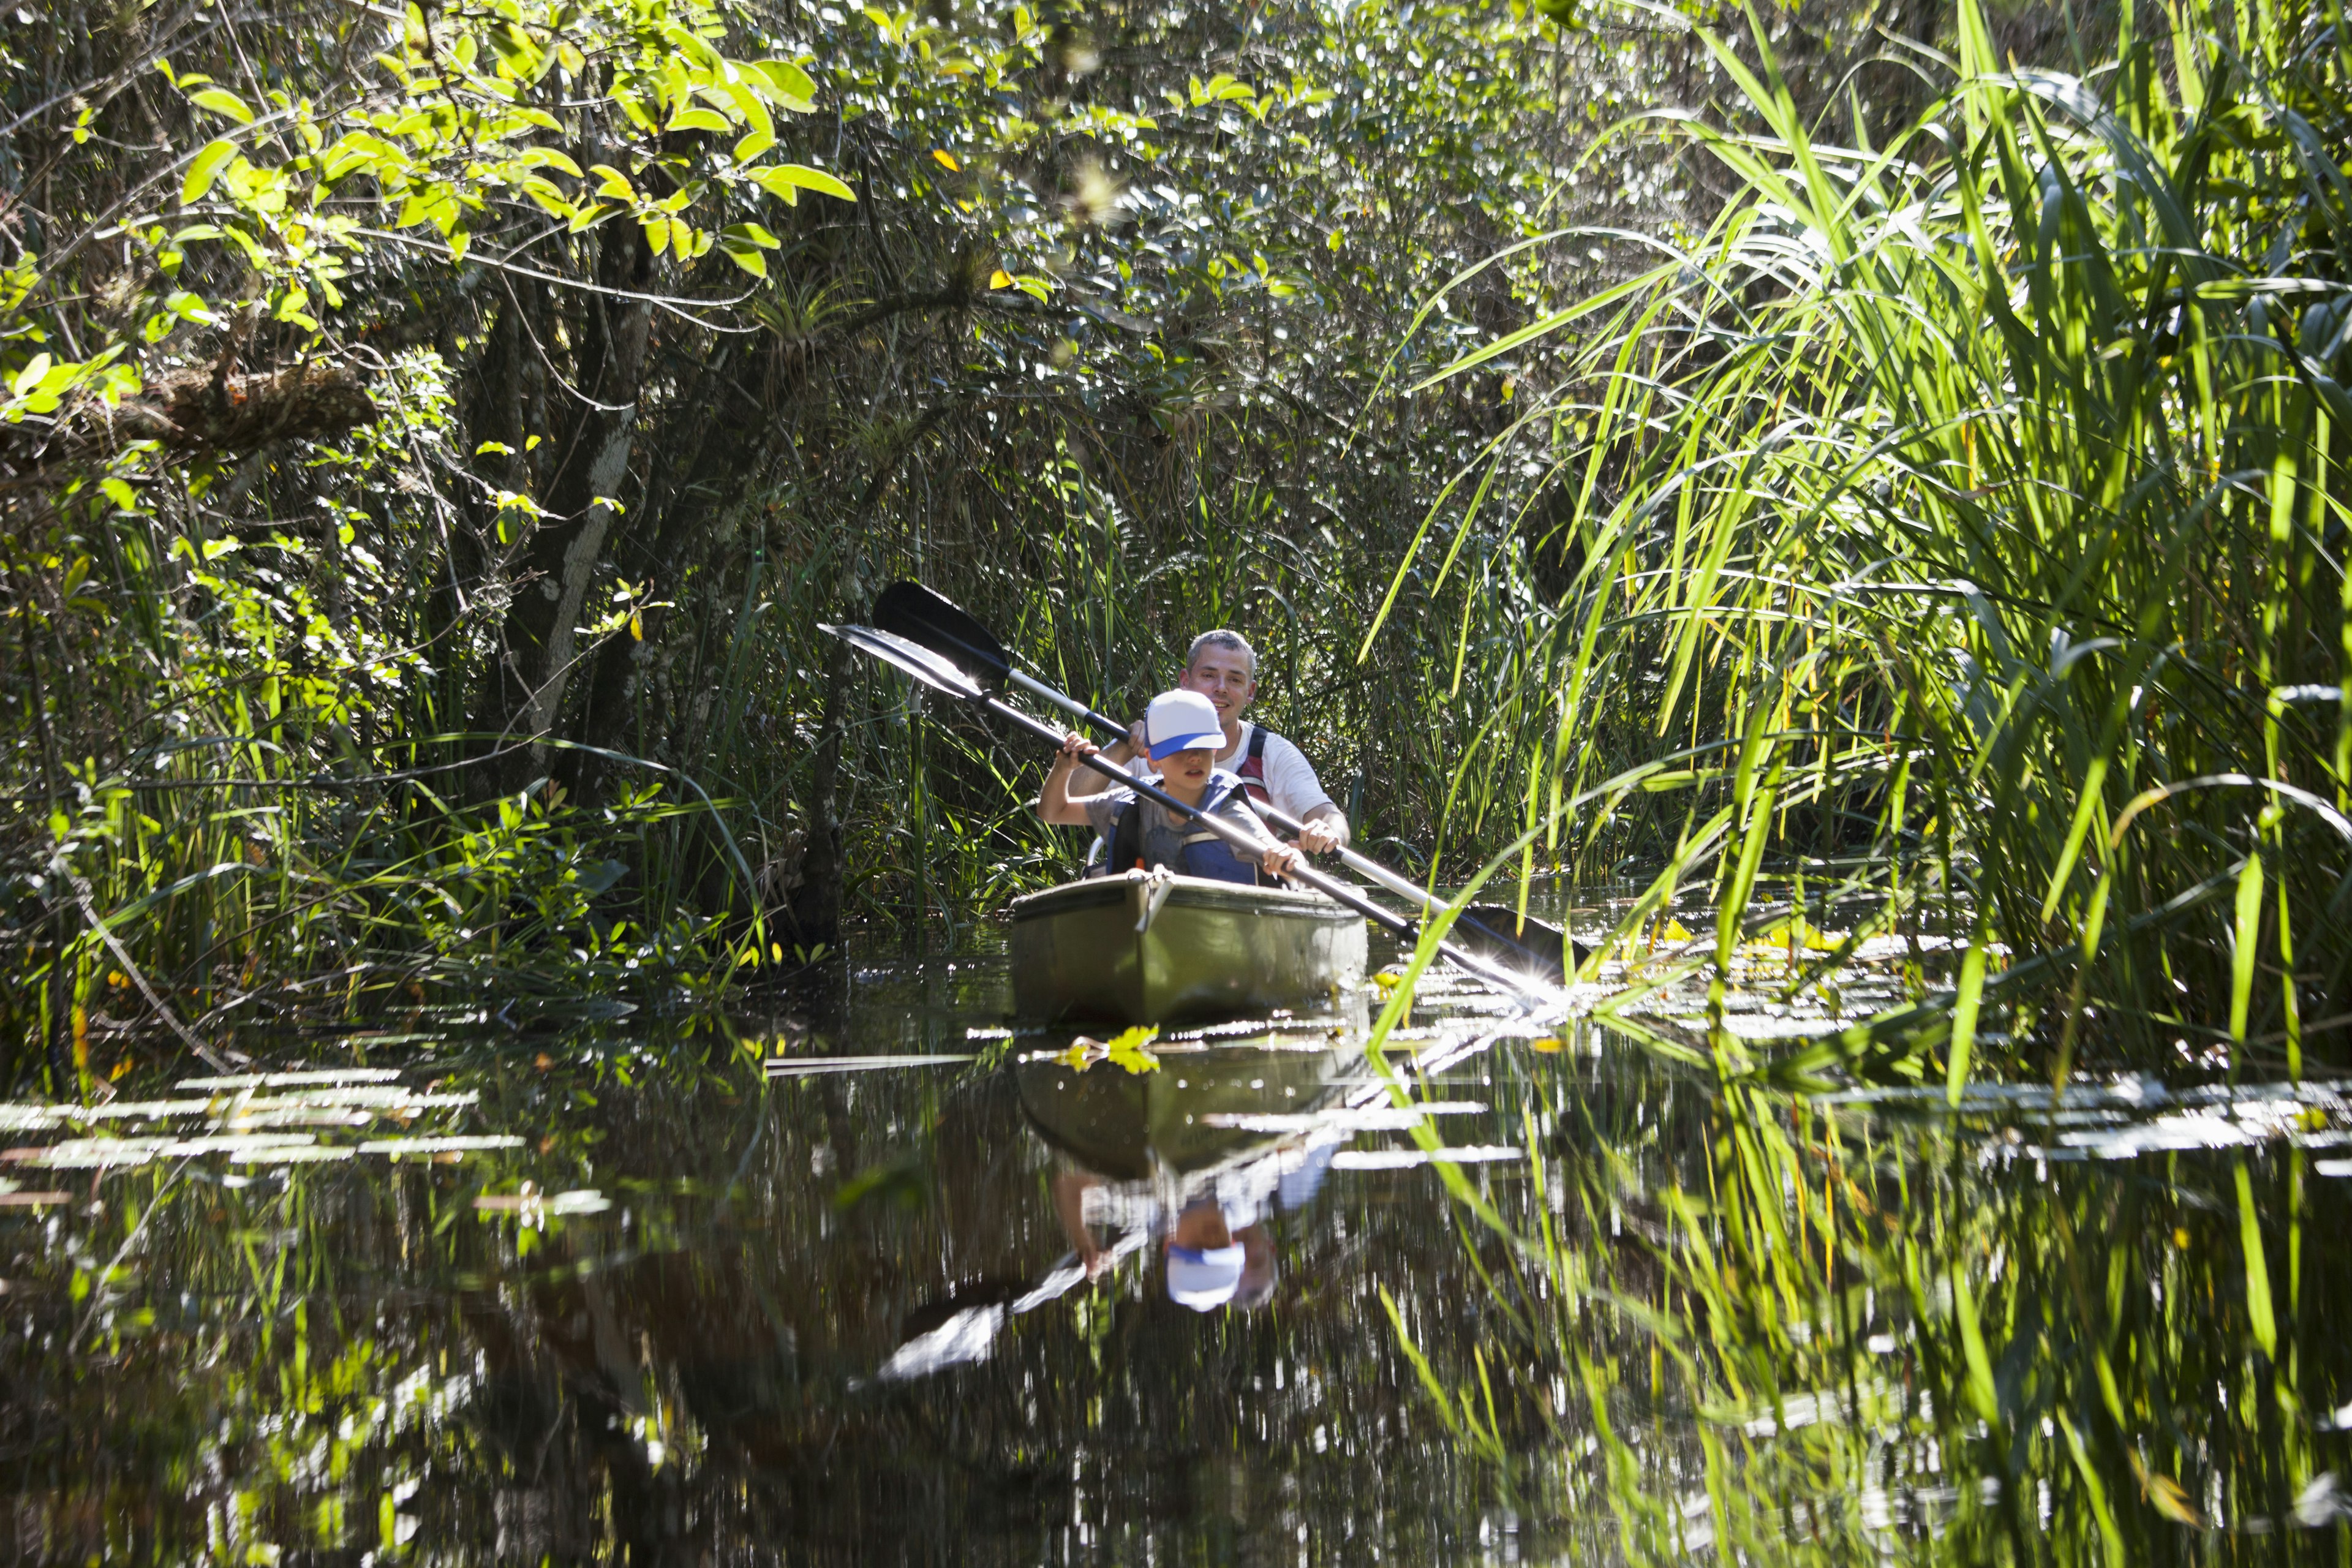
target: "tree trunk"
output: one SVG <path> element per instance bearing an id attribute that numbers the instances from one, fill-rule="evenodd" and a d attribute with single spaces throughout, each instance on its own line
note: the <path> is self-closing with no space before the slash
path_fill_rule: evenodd
<path id="1" fill-rule="evenodd" d="M 542 505 L 545 511 L 524 554 L 525 574 L 505 618 L 505 647 L 511 678 L 501 680 L 478 729 L 498 731 L 508 746 L 527 736 L 535 743 L 502 770 L 502 787 L 513 788 L 544 766 L 547 741 L 555 731 L 578 653 L 576 631 L 617 512 L 611 504 L 624 486 L 632 457 L 640 384 L 651 326 L 651 305 L 644 300 L 588 295 L 578 383 L 593 403 L 580 407 Z M 600 257 L 599 281 L 607 288 L 644 292 L 652 283 L 652 256 L 637 226 L 617 223 L 607 226 Z"/>
<path id="2" fill-rule="evenodd" d="M 682 443 L 686 448 L 646 479 L 630 552 L 615 563 L 626 576 L 643 572 L 652 578 L 656 595 L 677 588 L 683 573 L 697 556 L 702 532 L 712 518 L 738 501 L 755 471 L 756 443 L 740 439 L 741 433 L 707 414 L 689 418 L 683 432 L 662 431 L 662 447 Z M 646 640 L 615 637 L 590 658 L 576 732 L 579 739 L 599 748 L 624 749 L 632 742 L 628 732 L 632 689 L 644 651 L 656 647 L 665 615 L 650 609 L 644 612 Z M 711 409 L 730 353 L 724 344 L 714 353 L 685 401 L 688 409 Z M 587 799 L 600 794 L 607 768 L 602 758 L 581 754 L 567 767 L 575 793 Z M 672 760 L 691 773 L 698 759 L 678 756 Z M 647 755 L 660 748 L 648 743 Z"/>

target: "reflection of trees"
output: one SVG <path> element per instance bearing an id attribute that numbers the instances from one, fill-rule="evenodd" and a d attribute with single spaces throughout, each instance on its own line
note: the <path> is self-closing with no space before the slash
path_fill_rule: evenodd
<path id="1" fill-rule="evenodd" d="M 103 1216 L 63 1215 L 58 1245 L 21 1214 L 5 1218 L 8 1399 L 0 1418 L 0 1482 L 39 1525 L 45 1552 L 185 1555 L 208 1539 L 373 1551 L 386 1529 L 458 1559 L 598 1553 L 682 1561 L 720 1552 L 844 1562 L 1082 1556 L 1110 1520 L 1213 1557 L 1297 1559 L 1357 1561 L 1374 1535 L 1389 1554 L 1438 1555 L 1488 1483 L 1454 1460 L 1380 1321 L 1374 1279 L 1434 1304 L 1469 1301 L 1475 1287 L 1441 1207 L 1393 1203 L 1385 1178 L 1323 1196 L 1320 1213 L 1281 1227 L 1283 1290 L 1261 1311 L 1198 1318 L 1131 1268 L 1010 1325 L 991 1361 L 905 1387 L 859 1386 L 927 1308 L 1026 1284 L 1066 1249 L 1045 1191 L 1054 1160 L 1027 1127 L 1008 1074 L 971 1081 L 892 1075 L 782 1084 L 613 1057 L 599 1069 L 443 1068 L 450 1084 L 480 1089 L 483 1125 L 554 1131 L 550 1146 L 452 1165 L 307 1167 L 231 1192 L 195 1168 L 109 1177 Z M 526 1175 L 549 1192 L 595 1186 L 614 1207 L 527 1226 L 470 1208 L 478 1191 L 513 1192 Z M 157 1193 L 161 1200 L 79 1349 L 73 1277 L 103 1267 Z M 851 1177 L 880 1166 L 900 1173 L 845 1210 L 835 1200 Z"/>

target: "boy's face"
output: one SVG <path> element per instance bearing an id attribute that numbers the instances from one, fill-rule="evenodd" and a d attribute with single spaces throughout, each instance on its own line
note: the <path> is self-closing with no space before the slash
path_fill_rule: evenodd
<path id="1" fill-rule="evenodd" d="M 1214 764 L 1214 753 L 1211 748 L 1202 747 L 1190 749 L 1171 754 L 1160 763 L 1164 785 L 1175 787 L 1178 792 L 1189 795 L 1192 790 L 1204 787 Z"/>
<path id="2" fill-rule="evenodd" d="M 1220 720 L 1228 726 L 1235 723 L 1255 697 L 1256 688 L 1247 655 L 1213 645 L 1204 649 L 1180 679 L 1178 687 L 1205 695 L 1217 710 Z"/>

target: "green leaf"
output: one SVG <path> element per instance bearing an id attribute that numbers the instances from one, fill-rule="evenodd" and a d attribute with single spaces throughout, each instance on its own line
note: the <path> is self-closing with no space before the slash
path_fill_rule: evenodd
<path id="1" fill-rule="evenodd" d="M 234 142 L 226 139 L 217 139 L 205 145 L 194 158 L 184 178 L 182 195 L 183 204 L 192 204 L 203 198 L 212 186 L 224 168 L 237 155 L 238 150 Z"/>
<path id="2" fill-rule="evenodd" d="M 723 116 L 710 110 L 698 107 L 686 107 L 675 111 L 665 128 L 670 130 L 701 130 L 724 132 L 730 129 L 730 122 Z"/>
<path id="3" fill-rule="evenodd" d="M 766 249 L 781 248 L 781 242 L 772 233 L 757 223 L 743 223 L 729 226 L 720 232 L 723 241 L 739 242 Z"/>
<path id="4" fill-rule="evenodd" d="M 2242 1246 L 2245 1261 L 2246 1298 L 2250 1323 L 2255 1338 L 2267 1359 L 2277 1361 L 2276 1323 L 2259 1221 L 2256 1212 L 2248 1169 L 2242 1161 L 2235 1168 L 2235 1184 L 2239 1202 Z"/>
<path id="5" fill-rule="evenodd" d="M 568 220 L 574 216 L 577 209 L 550 180 L 535 175 L 525 178 L 520 186 L 528 195 L 551 216 Z"/>
<path id="6" fill-rule="evenodd" d="M 853 202 L 856 200 L 856 193 L 838 178 L 823 171 L 795 163 L 786 163 L 760 171 L 755 176 L 762 185 L 790 202 L 797 198 L 784 194 L 787 188 L 803 189 Z"/>
<path id="7" fill-rule="evenodd" d="M 1105 1043 L 1105 1058 L 1133 1075 L 1159 1070 L 1160 1065 L 1158 1057 L 1146 1047 L 1160 1032 L 1158 1026 L 1137 1026 L 1116 1036 Z"/>
<path id="8" fill-rule="evenodd" d="M 12 380 L 11 390 L 18 396 L 26 395 L 40 384 L 51 368 L 52 356 L 46 352 L 36 354 Z"/>
<path id="9" fill-rule="evenodd" d="M 1970 1405 L 1988 1424 L 1999 1428 L 2000 1416 L 1991 1362 L 1982 1333 L 1977 1306 L 1958 1269 L 1952 1269 L 1948 1275 L 1956 1317 L 1961 1341 L 1967 1377 L 1962 1389 Z"/>
<path id="10" fill-rule="evenodd" d="M 772 119 L 765 103 L 751 86 L 741 81 L 724 81 L 699 89 L 705 98 L 724 112 L 730 112 L 752 131 L 772 133 Z"/>
<path id="11" fill-rule="evenodd" d="M 752 64 L 746 72 L 755 89 L 773 101 L 791 110 L 804 112 L 813 107 L 816 86 L 805 70 L 793 62 L 778 59 L 772 59 Z"/>
<path id="12" fill-rule="evenodd" d="M 655 132 L 659 128 L 637 94 L 623 91 L 614 94 L 612 100 L 621 110 L 625 117 L 637 127 L 648 132 Z"/>
<path id="13" fill-rule="evenodd" d="M 766 278 L 768 270 L 764 254 L 757 247 L 735 243 L 722 239 L 721 246 L 730 259 L 754 277 Z"/>
<path id="14" fill-rule="evenodd" d="M 2126 1568 L 2129 1555 L 2095 1465 L 2071 1419 L 2063 1408 L 2055 1413 L 2065 1437 L 2077 1473 L 2083 1484 L 2103 1542 L 2108 1568 Z"/>
<path id="15" fill-rule="evenodd" d="M 750 163 L 776 144 L 776 139 L 771 132 L 755 130 L 742 138 L 733 150 L 733 156 L 739 163 Z"/>
<path id="16" fill-rule="evenodd" d="M 575 178 L 583 177 L 582 168 L 570 157 L 556 148 L 534 147 L 523 152 L 520 161 L 524 166 L 535 168 L 552 168 Z"/>
<path id="17" fill-rule="evenodd" d="M 2241 1043 L 2247 1039 L 2252 987 L 2260 942 L 2263 868 L 2260 848 L 2248 855 L 2240 874 L 2236 893 L 2233 931 L 2230 1037 Z"/>
<path id="18" fill-rule="evenodd" d="M 206 109 L 244 124 L 251 124 L 255 117 L 251 109 L 236 95 L 224 89 L 214 87 L 201 89 L 190 96 L 190 101 L 196 106 Z"/>
<path id="19" fill-rule="evenodd" d="M 1951 1029 L 1948 1070 L 1947 1093 L 1948 1104 L 1958 1106 L 1967 1084 L 1986 970 L 1986 942 L 1981 932 L 1964 952 Z"/>
<path id="20" fill-rule="evenodd" d="M 216 325 L 218 318 L 209 309 L 205 300 L 200 296 L 185 289 L 173 289 L 164 300 L 164 308 L 185 320 L 205 325 Z"/>

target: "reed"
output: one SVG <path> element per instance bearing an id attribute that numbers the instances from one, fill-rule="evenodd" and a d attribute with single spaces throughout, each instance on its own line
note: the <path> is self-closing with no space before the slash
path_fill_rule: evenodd
<path id="1" fill-rule="evenodd" d="M 2082 75 L 2003 68 L 1978 6 L 1963 4 L 1948 87 L 1912 124 L 1874 146 L 1858 97 L 1843 143 L 1801 118 L 1761 26 L 1745 51 L 1706 40 L 1738 101 L 1722 123 L 1671 116 L 1629 123 L 1682 139 L 1733 184 L 1719 216 L 1687 244 L 1643 237 L 1650 262 L 1621 284 L 1543 312 L 1421 384 L 1522 363 L 1556 366 L 1558 384 L 1458 485 L 1482 486 L 1536 449 L 1550 463 L 1557 519 L 1533 548 L 1575 569 L 1530 657 L 1501 677 L 1548 732 L 1506 731 L 1495 750 L 1539 765 L 1521 818 L 1532 844 L 1622 846 L 1630 826 L 1664 869 L 1638 920 L 1674 889 L 1704 882 L 1718 907 L 1717 961 L 1790 910 L 1750 908 L 1759 875 L 1805 872 L 1815 921 L 1949 935 L 1962 956 L 1929 1005 L 1848 1035 L 1849 1059 L 1895 1031 L 1914 1052 L 1936 1051 L 1955 1096 L 1974 1070 L 1993 1009 L 2009 1009 L 2015 1056 L 2061 1078 L 2089 1050 L 2146 1062 L 2226 1059 L 2294 1073 L 2349 1011 L 2352 581 L 2342 565 L 2348 188 L 2332 159 L 2348 124 L 2345 41 L 2321 7 L 2263 1 L 2124 11 L 2111 61 Z M 1423 539 L 1397 574 L 1403 586 L 1438 542 Z"/>

